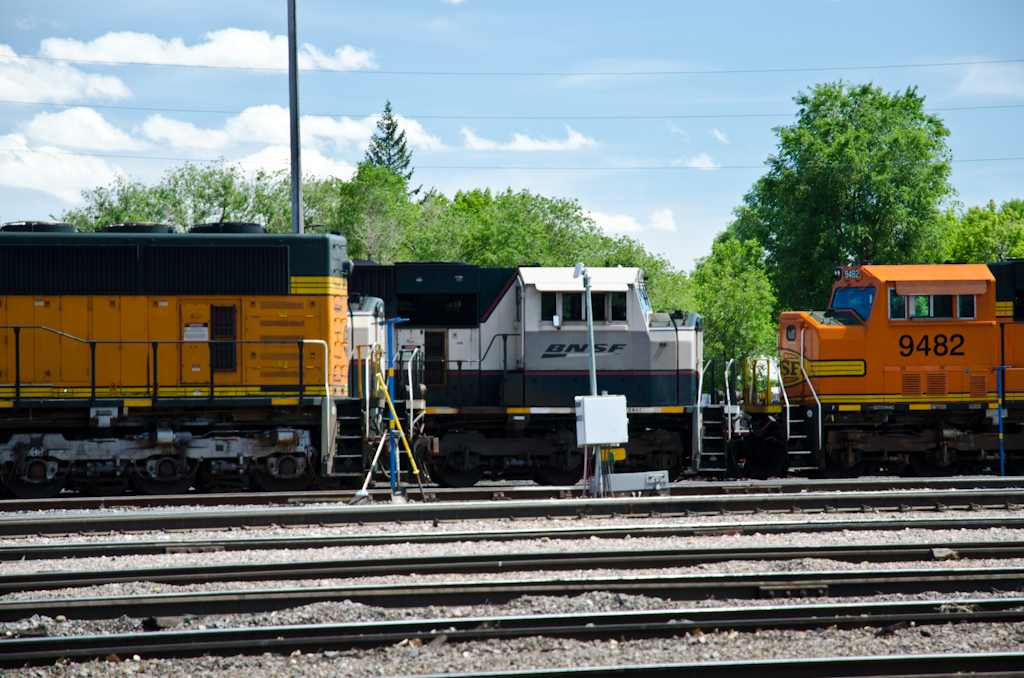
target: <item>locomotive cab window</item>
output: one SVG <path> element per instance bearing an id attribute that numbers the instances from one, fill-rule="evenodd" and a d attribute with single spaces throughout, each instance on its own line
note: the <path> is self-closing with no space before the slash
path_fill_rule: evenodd
<path id="1" fill-rule="evenodd" d="M 611 312 L 611 321 L 621 321 L 623 322 L 627 320 L 626 303 L 627 296 L 625 292 L 614 292 L 610 294 Z"/>
<path id="2" fill-rule="evenodd" d="M 848 309 L 853 311 L 864 320 L 868 320 L 875 296 L 875 287 L 848 287 L 846 288 L 840 288 L 835 291 L 832 306 L 832 310 Z"/>
<path id="3" fill-rule="evenodd" d="M 602 293 L 592 292 L 592 299 L 593 321 L 596 322 L 602 322 L 607 319 L 606 308 L 606 294 Z"/>
<path id="4" fill-rule="evenodd" d="M 786 341 L 795 341 L 796 337 L 796 329 L 795 325 L 788 325 L 786 329 Z"/>
<path id="5" fill-rule="evenodd" d="M 905 320 L 907 316 L 906 296 L 896 294 L 895 289 L 891 288 L 888 290 L 889 296 L 889 319 L 894 319 Z"/>
<path id="6" fill-rule="evenodd" d="M 562 313 L 565 321 L 580 321 L 585 320 L 583 294 L 577 293 L 564 293 L 562 296 Z"/>
<path id="7" fill-rule="evenodd" d="M 958 295 L 958 317 L 962 319 L 973 319 L 976 317 L 975 302 L 975 295 Z"/>
<path id="8" fill-rule="evenodd" d="M 554 316 L 557 314 L 556 301 L 556 293 L 552 292 L 541 292 L 541 321 L 552 321 Z"/>

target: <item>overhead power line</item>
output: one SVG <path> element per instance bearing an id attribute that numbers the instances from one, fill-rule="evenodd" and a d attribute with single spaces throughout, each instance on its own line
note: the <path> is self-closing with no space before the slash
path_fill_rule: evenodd
<path id="1" fill-rule="evenodd" d="M 669 119 L 706 119 L 792 117 L 796 112 L 787 113 L 745 113 L 626 115 L 422 115 L 409 114 L 402 117 L 420 120 L 434 119 L 441 120 L 646 120 Z M 184 113 L 241 114 L 250 109 L 234 110 L 151 107 L 49 102 L 0 99 L 0 103 L 4 104 L 94 108 L 99 109 Z M 928 113 L 973 110 L 986 110 L 1024 108 L 1024 104 L 948 107 L 926 109 Z M 379 114 L 325 113 L 312 112 L 304 115 L 337 118 L 368 118 Z M 287 111 L 248 111 L 255 115 L 285 115 Z"/>
<path id="2" fill-rule="evenodd" d="M 690 69 L 647 71 L 428 71 L 406 70 L 356 70 L 337 68 L 302 68 L 303 72 L 324 72 L 360 75 L 462 76 L 491 77 L 555 76 L 559 77 L 586 76 L 614 77 L 621 76 L 723 75 L 814 72 L 823 72 L 941 67 L 992 64 L 1021 63 L 1024 59 L 1004 59 L 997 60 L 963 61 L 922 63 L 848 66 L 747 69 Z M 32 56 L 25 55 L 14 58 L 44 61 L 102 65 L 148 66 L 277 72 L 286 73 L 288 68 L 177 63 L 159 63 L 140 61 L 128 61 Z"/>
<path id="3" fill-rule="evenodd" d="M 547 170 L 570 171 L 597 171 L 670 170 L 763 169 L 767 165 L 740 165 L 700 166 L 674 165 L 622 166 L 488 166 L 472 165 L 462 166 L 440 165 L 417 165 L 415 169 L 458 170 L 525 170 L 536 171 Z M 27 153 L 122 159 L 147 160 L 163 160 L 181 162 L 201 162 L 208 163 L 217 162 L 224 159 L 167 157 L 161 156 L 139 156 L 124 154 L 108 154 L 67 151 L 49 151 L 34 149 L 22 149 L 0 148 L 0 152 Z M 966 163 L 1016 161 L 1024 160 L 1023 156 L 1018 157 L 955 159 L 949 161 L 955 163 Z M 881 163 L 842 163 L 814 165 L 814 167 L 868 166 L 879 166 L 905 164 L 893 162 Z M 273 164 L 288 165 L 289 161 L 261 161 L 257 162 L 235 160 L 226 162 L 244 164 Z M 316 166 L 327 166 L 324 162 Z"/>

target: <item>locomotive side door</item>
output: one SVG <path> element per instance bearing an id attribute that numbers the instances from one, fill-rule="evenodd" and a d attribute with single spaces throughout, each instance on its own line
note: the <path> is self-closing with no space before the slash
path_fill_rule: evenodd
<path id="1" fill-rule="evenodd" d="M 181 309 L 182 343 L 181 379 L 183 384 L 209 384 L 211 367 L 217 383 L 237 383 L 239 371 L 239 349 L 237 344 L 210 344 L 211 341 L 233 341 L 238 339 L 238 302 L 233 300 L 213 301 L 181 301 Z"/>

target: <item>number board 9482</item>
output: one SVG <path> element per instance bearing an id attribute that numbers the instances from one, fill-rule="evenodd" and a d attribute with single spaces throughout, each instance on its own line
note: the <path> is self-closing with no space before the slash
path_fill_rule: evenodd
<path id="1" fill-rule="evenodd" d="M 899 338 L 900 354 L 905 357 L 918 353 L 927 356 L 933 355 L 938 357 L 949 356 L 963 356 L 964 338 L 961 334 L 946 335 L 941 333 L 931 335 L 925 334 L 918 339 L 908 334 L 904 334 Z"/>

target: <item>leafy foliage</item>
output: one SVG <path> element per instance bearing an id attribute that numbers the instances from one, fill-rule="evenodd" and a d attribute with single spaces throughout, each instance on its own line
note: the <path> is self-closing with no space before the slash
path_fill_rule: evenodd
<path id="1" fill-rule="evenodd" d="M 763 264 L 764 251 L 756 241 L 722 238 L 713 243 L 712 254 L 697 260 L 692 277 L 695 306 L 704 318 L 704 358 L 740 359 L 774 353 L 776 328 L 773 322 L 773 310 L 776 300 L 769 278 Z"/>
<path id="2" fill-rule="evenodd" d="M 972 207 L 959 217 L 951 212 L 947 213 L 944 240 L 945 257 L 949 260 L 967 263 L 982 263 L 998 261 L 1013 257 L 1024 257 L 1024 200 L 1017 199 L 1005 202 L 998 208 L 993 200 L 984 207 Z"/>
<path id="3" fill-rule="evenodd" d="M 747 193 L 730 230 L 743 240 L 753 238 L 764 248 L 766 268 L 776 288 L 780 308 L 804 308 L 824 305 L 831 285 L 831 273 L 835 266 L 866 263 L 885 264 L 921 263 L 936 260 L 941 254 L 941 203 L 954 192 L 949 183 L 951 153 L 945 139 L 950 134 L 940 118 L 924 112 L 924 98 L 913 88 L 890 95 L 871 85 L 853 85 L 841 82 L 815 85 L 793 99 L 800 108 L 795 124 L 774 128 L 778 139 L 777 153 L 767 159 L 768 170 Z"/>

